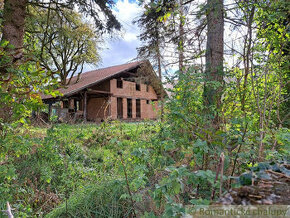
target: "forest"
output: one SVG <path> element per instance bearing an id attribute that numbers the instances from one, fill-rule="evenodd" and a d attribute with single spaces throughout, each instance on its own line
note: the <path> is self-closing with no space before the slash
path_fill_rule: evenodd
<path id="1" fill-rule="evenodd" d="M 77 0 L 0 0 L 0 217 L 193 217 L 193 208 L 218 205 L 290 205 L 290 136 L 289 29 L 289 0 Z M 31 115 L 37 111 L 47 112 L 47 105 L 41 100 L 41 94 L 59 96 L 58 89 L 69 85 L 72 77 L 81 75 L 89 64 L 97 67 L 101 60 L 105 40 L 123 37 L 124 26 L 139 26 L 137 56 L 134 60 L 149 60 L 166 93 L 162 93 L 158 105 L 158 118 L 154 120 L 147 119 L 135 122 L 107 119 L 100 123 L 86 122 L 70 123 L 58 122 L 52 117 L 46 122 L 36 122 Z M 116 17 L 116 5 L 119 1 L 138 5 L 140 12 L 128 25 Z M 271 217 L 287 217 L 280 214 Z"/>

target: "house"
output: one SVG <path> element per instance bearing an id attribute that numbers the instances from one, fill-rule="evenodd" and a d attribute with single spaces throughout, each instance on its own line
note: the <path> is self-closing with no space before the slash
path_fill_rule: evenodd
<path id="1" fill-rule="evenodd" d="M 158 101 L 164 92 L 163 88 L 159 79 L 155 73 L 149 61 L 139 61 L 125 64 L 96 70 L 80 74 L 80 77 L 76 76 L 72 78 L 69 84 L 65 87 L 58 89 L 62 96 L 55 97 L 44 95 L 42 97 L 43 102 L 49 105 L 49 117 L 53 111 L 60 119 L 82 119 L 85 121 L 91 121 L 98 122 L 107 119 L 121 119 L 125 120 L 146 119 L 153 119 L 157 118 L 158 110 Z"/>

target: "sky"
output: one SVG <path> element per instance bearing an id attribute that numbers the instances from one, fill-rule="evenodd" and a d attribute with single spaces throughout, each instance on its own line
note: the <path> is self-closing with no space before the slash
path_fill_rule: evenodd
<path id="1" fill-rule="evenodd" d="M 104 49 L 100 52 L 102 61 L 97 68 L 102 68 L 126 63 L 137 57 L 137 52 L 136 48 L 141 45 L 140 41 L 138 40 L 138 36 L 141 32 L 140 28 L 136 25 L 132 24 L 133 20 L 140 15 L 142 10 L 135 1 L 123 0 L 118 0 L 114 8 L 113 7 L 113 12 L 117 19 L 121 23 L 122 27 L 121 34 L 117 39 L 112 39 L 107 36 L 104 37 L 104 43 L 102 46 Z M 86 66 L 83 72 L 96 69 L 96 66 Z"/>
<path id="2" fill-rule="evenodd" d="M 131 22 L 139 16 L 140 16 L 142 12 L 142 8 L 136 3 L 136 0 L 114 0 L 116 3 L 113 9 L 113 13 L 122 26 L 121 34 L 113 39 L 108 36 L 104 36 L 104 43 L 100 47 L 104 48 L 100 51 L 101 61 L 98 65 L 99 66 L 85 65 L 83 72 L 97 69 L 126 63 L 131 61 L 137 57 L 137 52 L 136 48 L 142 45 L 137 36 L 141 33 L 141 29 L 136 25 Z M 244 31 L 238 30 L 231 30 L 226 24 L 224 33 L 225 35 L 225 43 L 231 44 L 232 38 L 237 38 Z M 228 58 L 225 54 L 225 62 L 229 64 L 236 61 Z M 171 69 L 168 69 L 174 71 L 178 69 L 178 66 L 171 66 Z M 225 0 L 225 4 L 229 4 L 232 3 L 232 0 Z M 195 0 L 196 4 L 199 4 L 199 2 L 204 2 L 204 0 Z M 235 47 L 238 48 L 241 46 L 235 43 Z"/>

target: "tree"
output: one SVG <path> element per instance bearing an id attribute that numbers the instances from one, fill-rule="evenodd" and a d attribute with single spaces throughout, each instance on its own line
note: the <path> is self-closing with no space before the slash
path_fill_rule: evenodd
<path id="1" fill-rule="evenodd" d="M 74 6 L 77 5 L 80 12 L 90 16 L 94 19 L 97 28 L 102 31 L 106 30 L 110 31 L 114 29 L 120 29 L 120 24 L 112 13 L 110 6 L 115 3 L 111 0 L 96 0 L 84 1 L 80 0 L 74 1 L 70 0 L 58 1 L 52 0 L 48 1 L 40 0 L 5 0 L 4 3 L 3 15 L 3 19 L 2 36 L 1 41 L 9 41 L 14 47 L 13 51 L 14 55 L 14 58 L 19 59 L 22 57 L 22 53 L 24 33 L 24 29 L 26 16 L 26 12 L 28 5 L 32 5 L 34 7 L 38 7 L 55 10 L 61 13 L 63 8 L 73 9 Z M 102 18 L 100 18 L 100 14 L 104 14 Z"/>
<path id="2" fill-rule="evenodd" d="M 184 25 L 185 21 L 184 16 L 183 4 L 183 0 L 180 0 L 179 3 L 179 41 L 178 45 L 179 55 L 179 70 L 182 71 L 183 71 L 184 63 L 184 52 L 183 54 L 184 48 L 184 40 L 185 36 L 184 29 Z"/>
<path id="3" fill-rule="evenodd" d="M 164 19 L 162 19 L 163 25 L 163 32 L 166 46 L 164 46 L 163 51 L 163 62 L 164 67 L 173 66 L 174 68 L 178 65 L 179 71 L 183 72 L 187 69 L 194 64 L 199 66 L 203 64 L 204 52 L 205 48 L 203 48 L 205 36 L 205 34 L 203 33 L 206 26 L 206 19 L 204 11 L 204 7 L 202 4 L 190 1 L 176 0 L 166 0 L 168 1 L 159 0 L 159 5 L 162 5 L 162 10 L 164 15 Z"/>
<path id="4" fill-rule="evenodd" d="M 268 142 L 269 138 L 273 139 L 272 148 L 274 152 L 278 143 L 275 134 L 288 122 L 284 122 L 290 114 L 285 110 L 284 105 L 288 103 L 287 94 L 287 86 L 289 79 L 287 74 L 289 66 L 288 62 L 289 56 L 289 44 L 287 30 L 289 24 L 287 21 L 287 1 L 253 1 L 239 1 L 226 9 L 227 13 L 226 21 L 236 30 L 237 36 L 232 38 L 232 46 L 225 42 L 225 47 L 231 48 L 231 59 L 235 54 L 234 63 L 229 71 L 231 72 L 226 89 L 223 109 L 223 113 L 228 115 L 225 118 L 228 122 L 240 120 L 239 123 L 243 131 L 254 138 L 256 147 L 251 148 L 258 150 L 257 154 L 252 155 L 252 164 L 257 160 L 262 161 L 265 155 L 265 150 L 271 143 Z"/>
<path id="5" fill-rule="evenodd" d="M 73 9 L 76 5 L 80 12 L 93 18 L 95 22 L 95 26 L 101 33 L 105 31 L 110 32 L 114 30 L 119 30 L 121 26 L 112 13 L 111 6 L 115 3 L 111 0 L 92 0 L 88 1 L 78 0 L 77 1 L 67 0 L 60 1 L 56 0 L 4 0 L 3 15 L 3 20 L 0 33 L 2 33 L 0 44 L 0 55 L 6 58 L 0 61 L 5 62 L 0 64 L 0 88 L 3 93 L 7 92 L 7 86 L 9 86 L 9 92 L 15 92 L 14 97 L 17 95 L 26 96 L 27 99 L 24 98 L 23 102 L 29 98 L 36 98 L 30 96 L 29 93 L 33 92 L 37 89 L 31 89 L 34 85 L 34 80 L 29 79 L 29 74 L 35 71 L 31 69 L 37 68 L 36 73 L 40 70 L 38 66 L 31 66 L 31 63 L 28 64 L 29 68 L 25 63 L 30 59 L 36 59 L 35 57 L 31 57 L 31 54 L 23 56 L 23 48 L 25 25 L 27 14 L 28 6 L 53 10 L 63 15 L 64 9 Z M 48 72 L 45 72 L 41 77 L 37 79 L 37 74 L 32 76 L 39 81 L 45 81 Z M 16 104 L 11 106 L 7 106 L 8 110 L 4 110 L 8 115 Z M 22 91 L 18 91 L 22 88 L 22 84 L 25 84 L 26 90 L 24 92 L 29 94 L 23 95 Z M 40 84 L 40 86 L 46 84 L 47 86 L 50 82 L 45 82 L 44 84 Z M 24 80 L 18 83 L 19 79 Z M 0 106 L 2 111 L 3 109 L 2 104 Z M 25 74 L 26 76 L 21 76 L 21 74 Z M 25 64 L 25 68 L 21 66 Z M 22 72 L 24 68 L 26 71 Z"/>
<path id="6" fill-rule="evenodd" d="M 223 63 L 224 41 L 224 33 L 223 0 L 207 0 L 207 34 L 206 57 L 206 70 L 204 90 L 204 102 L 207 112 L 209 112 L 210 119 L 214 117 L 213 121 L 213 125 L 218 129 L 219 122 L 219 118 L 218 114 L 214 115 L 214 110 L 219 110 L 221 105 L 221 100 L 223 80 Z"/>
<path id="7" fill-rule="evenodd" d="M 16 51 L 16 56 L 20 57 L 21 56 L 21 52 L 23 45 L 24 28 L 25 22 L 26 13 L 25 9 L 27 2 L 27 0 L 5 0 L 4 3 L 3 16 L 3 20 L 2 41 L 5 40 L 10 42 L 14 47 Z"/>
<path id="8" fill-rule="evenodd" d="M 82 73 L 83 65 L 86 63 L 95 64 L 98 62 L 99 58 L 97 51 L 97 44 L 98 38 L 91 25 L 83 22 L 81 16 L 76 12 L 69 9 L 64 9 L 61 16 L 56 10 L 49 11 L 45 9 L 36 9 L 30 8 L 30 16 L 27 23 L 27 30 L 29 33 L 29 41 L 35 41 L 38 46 L 31 48 L 35 54 L 36 61 L 39 61 L 41 66 L 52 72 L 53 75 L 60 77 L 62 86 L 70 83 L 72 77 L 78 72 L 78 74 Z M 47 17 L 50 17 L 49 22 L 47 22 Z"/>
<path id="9" fill-rule="evenodd" d="M 185 55 L 184 54 L 184 48 L 186 36 L 184 28 L 185 23 L 184 8 L 183 1 L 181 0 L 175 1 L 177 0 L 172 0 L 168 1 L 160 1 L 159 4 L 163 6 L 162 10 L 163 10 L 164 17 L 160 17 L 157 19 L 163 22 L 164 33 L 165 35 L 164 40 L 167 45 L 163 47 L 169 47 L 170 43 L 174 46 L 174 50 L 178 50 L 177 54 L 178 64 L 179 71 L 183 71 Z M 168 51 L 167 49 L 166 53 L 170 53 L 171 55 L 170 59 L 174 59 L 176 55 L 176 51 Z M 169 65 L 175 63 L 170 62 Z"/>
<path id="10" fill-rule="evenodd" d="M 162 10 L 160 5 L 158 5 L 158 1 L 151 0 L 151 2 L 147 4 L 143 4 L 145 9 L 143 14 L 132 23 L 136 23 L 142 27 L 142 32 L 139 36 L 139 38 L 143 43 L 141 47 L 137 48 L 138 56 L 143 58 L 152 59 L 154 66 L 157 66 L 159 78 L 162 78 L 161 71 L 161 46 L 164 41 L 164 38 L 162 34 L 162 23 L 158 18 L 163 16 Z"/>
<path id="11" fill-rule="evenodd" d="M 164 17 L 166 11 L 164 7 L 160 3 L 160 1 L 152 0 L 148 3 L 144 4 L 145 11 L 138 19 L 133 22 L 136 23 L 142 27 L 143 31 L 139 36 L 139 38 L 143 43 L 142 47 L 137 48 L 138 56 L 142 58 L 151 59 L 153 63 L 153 66 L 157 66 L 158 75 L 161 82 L 162 80 L 162 59 L 161 50 L 164 44 L 164 35 L 162 31 L 163 29 L 163 22 L 159 19 Z M 163 105 L 161 105 L 161 118 L 163 114 Z M 163 94 L 161 94 L 161 101 L 163 101 Z M 159 84 L 162 86 L 162 83 Z"/>

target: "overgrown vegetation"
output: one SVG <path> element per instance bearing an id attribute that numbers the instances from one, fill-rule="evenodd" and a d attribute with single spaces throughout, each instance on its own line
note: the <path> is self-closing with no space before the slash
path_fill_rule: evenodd
<path id="1" fill-rule="evenodd" d="M 225 150 L 221 140 L 227 136 L 222 134 L 209 144 L 201 136 L 197 137 L 185 127 L 176 129 L 178 122 L 173 125 L 151 121 L 140 123 L 125 123 L 115 122 L 98 125 L 91 124 L 85 125 L 73 125 L 57 124 L 47 129 L 43 128 L 23 128 L 15 135 L 11 135 L 1 140 L 4 161 L 1 162 L 1 209 L 5 209 L 7 200 L 12 203 L 15 215 L 23 217 L 42 216 L 48 213 L 47 217 L 87 217 L 91 216 L 106 217 L 126 217 L 133 213 L 162 216 L 175 216 L 184 214 L 186 205 L 199 204 L 209 204 L 213 187 L 219 187 L 219 182 L 215 183 L 215 166 L 218 162 L 218 153 Z M 256 161 L 252 154 L 256 154 L 252 145 L 255 141 L 250 135 L 245 137 L 240 152 L 226 153 L 225 170 L 225 175 L 229 176 L 232 170 L 234 157 L 238 154 L 237 163 L 238 174 L 243 172 L 250 166 L 256 165 Z M 265 158 L 272 161 L 283 160 L 289 156 L 289 131 L 285 129 L 274 133 L 278 140 L 277 150 L 268 154 Z M 208 169 L 204 167 L 204 153 L 209 151 L 209 158 Z M 181 115 L 175 112 L 175 120 L 187 125 L 190 121 L 184 122 Z M 124 166 L 128 175 L 128 181 L 132 198 L 129 194 L 124 173 Z M 227 180 L 222 190 L 226 190 L 229 183 L 229 177 L 223 177 Z M 214 142 L 215 150 L 211 147 Z M 122 165 L 121 156 L 124 161 Z M 237 185 L 236 180 L 233 184 Z"/>
<path id="2" fill-rule="evenodd" d="M 183 10 L 192 1 L 139 1 L 146 8 L 139 22 L 144 28 L 142 51 L 148 57 L 157 57 L 157 68 L 161 78 L 161 68 L 164 64 L 162 54 L 168 40 L 178 47 L 179 70 L 168 77 L 166 82 L 171 83 L 170 98 L 166 99 L 162 108 L 162 121 L 146 121 L 138 123 L 123 123 L 116 121 L 107 121 L 100 124 L 81 124 L 77 125 L 55 124 L 40 128 L 30 126 L 29 119 L 31 112 L 43 106 L 39 93 L 54 95 L 57 81 L 48 67 L 44 69 L 38 64 L 34 52 L 41 49 L 37 43 L 31 45 L 32 53 L 27 53 L 23 45 L 30 38 L 24 38 L 25 9 L 29 4 L 36 7 L 42 6 L 45 15 L 47 7 L 62 16 L 69 10 L 71 1 L 64 1 L 60 5 L 51 1 L 18 1 L 19 4 L 4 5 L 3 22 L 1 16 L 0 71 L 0 209 L 5 211 L 7 200 L 12 206 L 14 215 L 18 217 L 123 217 L 135 216 L 154 217 L 178 217 L 185 214 L 190 206 L 209 203 L 218 199 L 214 191 L 219 189 L 220 196 L 233 187 L 251 184 L 258 177 L 268 178 L 264 171 L 283 172 L 288 178 L 289 172 L 286 166 L 290 158 L 289 104 L 289 36 L 288 5 L 286 1 L 241 1 L 225 6 L 221 0 L 217 0 L 220 11 L 213 8 L 215 0 L 208 0 L 206 4 L 194 5 L 199 8 L 195 10 Z M 108 19 L 106 24 L 102 24 L 95 10 L 84 1 L 77 1 L 80 11 L 93 16 L 99 29 L 119 29 L 119 24 L 107 6 L 112 1 L 98 1 L 100 7 Z M 226 20 L 243 31 L 243 36 L 233 39 L 230 56 L 225 59 L 234 63 L 222 63 L 224 59 L 223 47 L 230 47 L 223 41 L 224 15 Z M 210 34 L 204 34 L 205 25 L 215 13 L 218 13 L 220 29 L 215 32 L 212 28 Z M 185 36 L 186 23 L 193 15 L 196 19 L 195 36 L 189 39 Z M 222 47 L 217 48 L 206 48 L 204 41 L 206 35 L 210 46 L 217 35 L 221 37 L 218 44 Z M 174 38 L 160 37 L 161 32 L 169 33 L 168 24 L 171 32 L 179 32 Z M 21 9 L 20 17 L 12 22 L 15 10 L 7 10 L 12 6 Z M 192 53 L 186 45 L 197 39 L 198 48 Z M 14 34 L 9 34 L 11 24 L 16 28 Z M 178 18 L 179 30 L 174 25 L 174 17 Z M 216 58 L 211 59 L 210 54 L 211 49 L 215 52 Z M 66 40 L 70 37 L 65 34 L 61 36 Z M 233 44 L 241 38 L 239 46 Z M 236 17 L 227 16 L 232 12 Z M 49 20 L 43 18 L 42 23 Z M 205 58 L 207 65 L 203 65 Z"/>
<path id="3" fill-rule="evenodd" d="M 136 139 L 142 139 L 144 144 L 148 139 L 146 134 L 157 127 L 147 124 L 124 124 L 116 123 L 111 125 L 105 123 L 101 126 L 91 125 L 81 125 L 77 126 L 61 125 L 55 125 L 48 129 L 20 129 L 16 136 L 11 135 L 2 140 L 0 144 L 5 145 L 4 161 L 1 164 L 1 180 L 3 185 L 1 188 L 1 208 L 5 209 L 7 201 L 11 202 L 16 209 L 15 214 L 22 217 L 25 216 L 41 215 L 45 214 L 62 202 L 72 196 L 67 202 L 67 206 L 52 212 L 51 216 L 58 217 L 58 214 L 70 214 L 74 216 L 84 216 L 87 214 L 103 215 L 104 218 L 109 214 L 121 216 L 125 216 L 126 213 L 130 213 L 130 206 L 126 201 L 126 194 L 125 181 L 118 152 L 121 151 L 126 162 L 133 162 L 129 157 L 131 153 L 140 148 L 139 143 Z M 138 174 L 128 166 L 130 173 L 130 179 Z M 136 187 L 138 190 L 140 181 L 136 181 Z M 81 210 L 80 207 L 87 208 Z"/>

